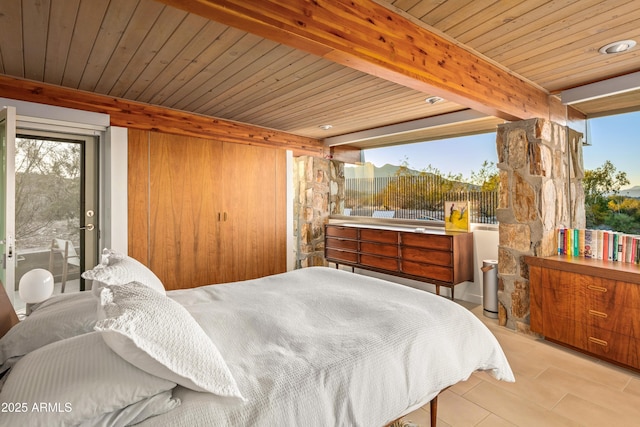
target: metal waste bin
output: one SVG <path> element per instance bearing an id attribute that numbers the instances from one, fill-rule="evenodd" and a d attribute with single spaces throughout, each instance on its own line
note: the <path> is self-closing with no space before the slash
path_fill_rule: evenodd
<path id="1" fill-rule="evenodd" d="M 498 260 L 483 260 L 483 266 L 481 269 L 483 273 L 483 312 L 484 316 L 492 318 L 498 318 L 498 281 L 497 274 Z"/>

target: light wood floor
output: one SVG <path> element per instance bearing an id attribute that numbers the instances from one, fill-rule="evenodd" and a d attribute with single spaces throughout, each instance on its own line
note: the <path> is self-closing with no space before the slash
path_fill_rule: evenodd
<path id="1" fill-rule="evenodd" d="M 516 426 L 640 426 L 640 374 L 598 360 L 564 348 L 560 346 L 500 327 L 495 320 L 482 316 L 482 307 L 464 304 L 488 326 L 503 347 L 516 377 L 516 383 L 498 382 L 486 373 L 474 373 L 467 382 L 457 384 L 441 394 L 438 403 L 438 427 L 478 426 L 487 427 Z M 429 404 L 403 418 L 424 427 L 429 427 Z"/>

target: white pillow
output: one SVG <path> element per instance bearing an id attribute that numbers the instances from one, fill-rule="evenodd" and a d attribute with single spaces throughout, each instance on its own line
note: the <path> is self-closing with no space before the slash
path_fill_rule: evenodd
<path id="1" fill-rule="evenodd" d="M 173 300 L 152 290 L 136 282 L 123 286 L 106 285 L 101 292 L 101 306 L 107 318 L 97 321 L 95 329 L 101 332 L 104 340 L 111 349 L 133 365 L 154 375 L 177 383 L 192 390 L 207 392 L 222 396 L 243 398 L 225 361 L 215 345 L 185 308 Z"/>
<path id="2" fill-rule="evenodd" d="M 1 425 L 22 426 L 76 425 L 80 424 L 122 426 L 135 422 L 141 422 L 142 418 L 163 413 L 179 405 L 180 401 L 172 398 L 166 393 L 175 387 L 175 383 L 149 374 L 133 366 L 111 351 L 97 331 L 55 342 L 25 355 L 10 371 L 0 393 L 0 402 L 20 404 L 20 412 L 13 410 L 1 414 Z"/>
<path id="3" fill-rule="evenodd" d="M 50 343 L 93 331 L 97 318 L 97 312 L 98 302 L 91 292 L 78 292 L 67 294 L 57 295 L 50 298 L 34 307 L 34 311 L 22 321 L 15 325 L 0 340 L 0 373 L 10 367 L 4 366 L 9 358 L 21 356 Z"/>
<path id="4" fill-rule="evenodd" d="M 129 283 L 134 281 L 148 286 L 164 295 L 166 292 L 162 283 L 158 277 L 149 269 L 137 260 L 114 250 L 104 248 L 101 262 L 91 270 L 88 270 L 82 273 L 82 277 L 93 281 L 92 290 L 97 297 L 101 289 L 105 285 L 120 285 Z"/>

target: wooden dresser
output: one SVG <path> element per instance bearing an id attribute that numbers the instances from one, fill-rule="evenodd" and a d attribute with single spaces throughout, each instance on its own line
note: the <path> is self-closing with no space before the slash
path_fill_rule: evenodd
<path id="1" fill-rule="evenodd" d="M 544 258 L 534 257 L 524 257 L 529 266 L 531 330 L 544 335 L 546 339 L 565 345 L 615 363 L 640 370 L 640 267 L 634 264 L 561 256 Z"/>
<path id="2" fill-rule="evenodd" d="M 361 268 L 430 283 L 436 285 L 436 293 L 439 294 L 440 286 L 451 287 L 451 296 L 453 300 L 455 285 L 465 281 L 473 281 L 473 233 L 447 233 L 442 229 L 428 228 L 423 232 L 416 232 L 404 227 L 369 226 L 336 224 L 327 224 L 325 231 L 325 259 L 330 262 Z"/>

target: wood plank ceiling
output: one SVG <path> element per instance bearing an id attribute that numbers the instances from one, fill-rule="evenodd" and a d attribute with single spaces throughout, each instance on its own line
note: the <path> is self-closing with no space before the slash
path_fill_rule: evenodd
<path id="1" fill-rule="evenodd" d="M 321 139 L 465 110 L 469 106 L 447 100 L 432 105 L 424 101 L 431 94 L 329 60 L 153 0 L 9 0 L 0 2 L 0 74 L 244 123 L 278 130 L 301 136 Z M 605 56 L 596 52 L 600 46 L 615 40 L 634 39 L 640 42 L 640 8 L 635 0 L 377 0 L 379 4 L 524 81 L 547 94 L 640 70 L 640 48 L 625 53 Z M 574 105 L 585 114 L 606 114 L 610 111 L 640 109 L 640 94 L 636 91 L 603 100 Z M 417 138 L 432 139 L 442 135 L 473 133 L 493 128 L 501 119 L 489 117 L 428 130 Z M 417 140 L 415 134 L 393 139 L 370 139 L 352 145 L 360 147 Z M 332 124 L 331 130 L 320 129 L 322 124 Z M 262 3 L 256 0 L 252 8 L 260 8 Z M 193 3 L 180 0 L 188 8 Z"/>

